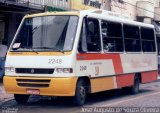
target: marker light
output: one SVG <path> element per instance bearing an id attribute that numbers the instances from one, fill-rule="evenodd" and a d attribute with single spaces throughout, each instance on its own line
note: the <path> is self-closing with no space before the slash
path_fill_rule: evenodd
<path id="1" fill-rule="evenodd" d="M 12 67 L 5 67 L 5 71 L 8 72 L 14 72 L 14 68 Z"/>
<path id="2" fill-rule="evenodd" d="M 73 69 L 71 68 L 56 68 L 57 73 L 73 73 Z"/>

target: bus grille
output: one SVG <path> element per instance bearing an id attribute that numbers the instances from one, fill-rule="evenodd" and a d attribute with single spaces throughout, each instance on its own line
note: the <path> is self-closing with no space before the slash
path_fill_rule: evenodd
<path id="1" fill-rule="evenodd" d="M 39 87 L 37 88 L 41 87 L 39 88 L 49 87 L 49 84 L 37 84 L 25 83 L 18 83 L 17 82 L 18 86 L 23 87 Z"/>
<path id="2" fill-rule="evenodd" d="M 53 74 L 54 73 L 54 69 L 44 69 L 30 68 L 17 68 L 15 69 L 16 73 L 20 73 L 23 74 L 21 73 L 30 74 Z"/>
<path id="3" fill-rule="evenodd" d="M 16 79 L 17 83 L 18 86 L 23 87 L 27 87 L 38 88 L 42 88 L 49 87 L 50 81 L 49 79 L 42 80 L 36 79 Z"/>

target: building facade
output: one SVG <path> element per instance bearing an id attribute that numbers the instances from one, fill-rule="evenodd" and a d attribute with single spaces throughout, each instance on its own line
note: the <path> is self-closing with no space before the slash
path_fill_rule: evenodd
<path id="1" fill-rule="evenodd" d="M 0 43 L 2 43 L 2 41 L 7 42 L 8 47 L 9 46 L 18 27 L 24 15 L 28 14 L 33 13 L 48 11 L 52 11 L 57 10 L 55 11 L 74 10 L 97 9 L 101 9 L 108 10 L 113 12 L 117 12 L 128 18 L 132 20 L 149 23 L 153 23 L 156 27 L 157 33 L 159 37 L 160 35 L 160 30 L 158 26 L 159 26 L 160 20 L 160 0 L 0 0 Z"/>
<path id="2" fill-rule="evenodd" d="M 9 46 L 12 40 L 19 25 L 24 15 L 28 14 L 33 13 L 43 12 L 44 10 L 44 6 L 43 6 L 39 4 L 32 4 L 26 1 L 20 0 L 0 0 L 0 44 L 2 44 L 2 43 L 8 46 Z"/>

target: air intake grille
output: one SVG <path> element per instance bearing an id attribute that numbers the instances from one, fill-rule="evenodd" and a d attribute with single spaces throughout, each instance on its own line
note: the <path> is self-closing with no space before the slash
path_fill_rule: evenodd
<path id="1" fill-rule="evenodd" d="M 54 73 L 54 69 L 44 69 L 30 68 L 16 68 L 16 73 L 20 73 L 24 74 L 22 73 L 29 74 L 53 74 Z"/>
<path id="2" fill-rule="evenodd" d="M 21 87 L 25 87 L 38 88 L 42 88 L 49 87 L 49 85 L 51 81 L 50 79 L 16 79 L 17 83 L 17 85 Z"/>
<path id="3" fill-rule="evenodd" d="M 37 84 L 25 83 L 18 83 L 17 82 L 18 86 L 23 87 L 36 87 L 40 88 L 49 87 L 49 84 Z"/>

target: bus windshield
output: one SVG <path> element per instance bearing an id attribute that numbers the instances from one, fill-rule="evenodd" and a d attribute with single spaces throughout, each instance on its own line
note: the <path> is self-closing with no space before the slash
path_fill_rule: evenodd
<path id="1" fill-rule="evenodd" d="M 78 21 L 78 17 L 76 16 L 68 16 L 64 15 L 66 16 L 45 16 L 29 18 L 26 18 L 23 22 L 16 36 L 12 46 L 11 51 L 71 51 L 73 46 L 74 41 L 77 27 Z"/>

